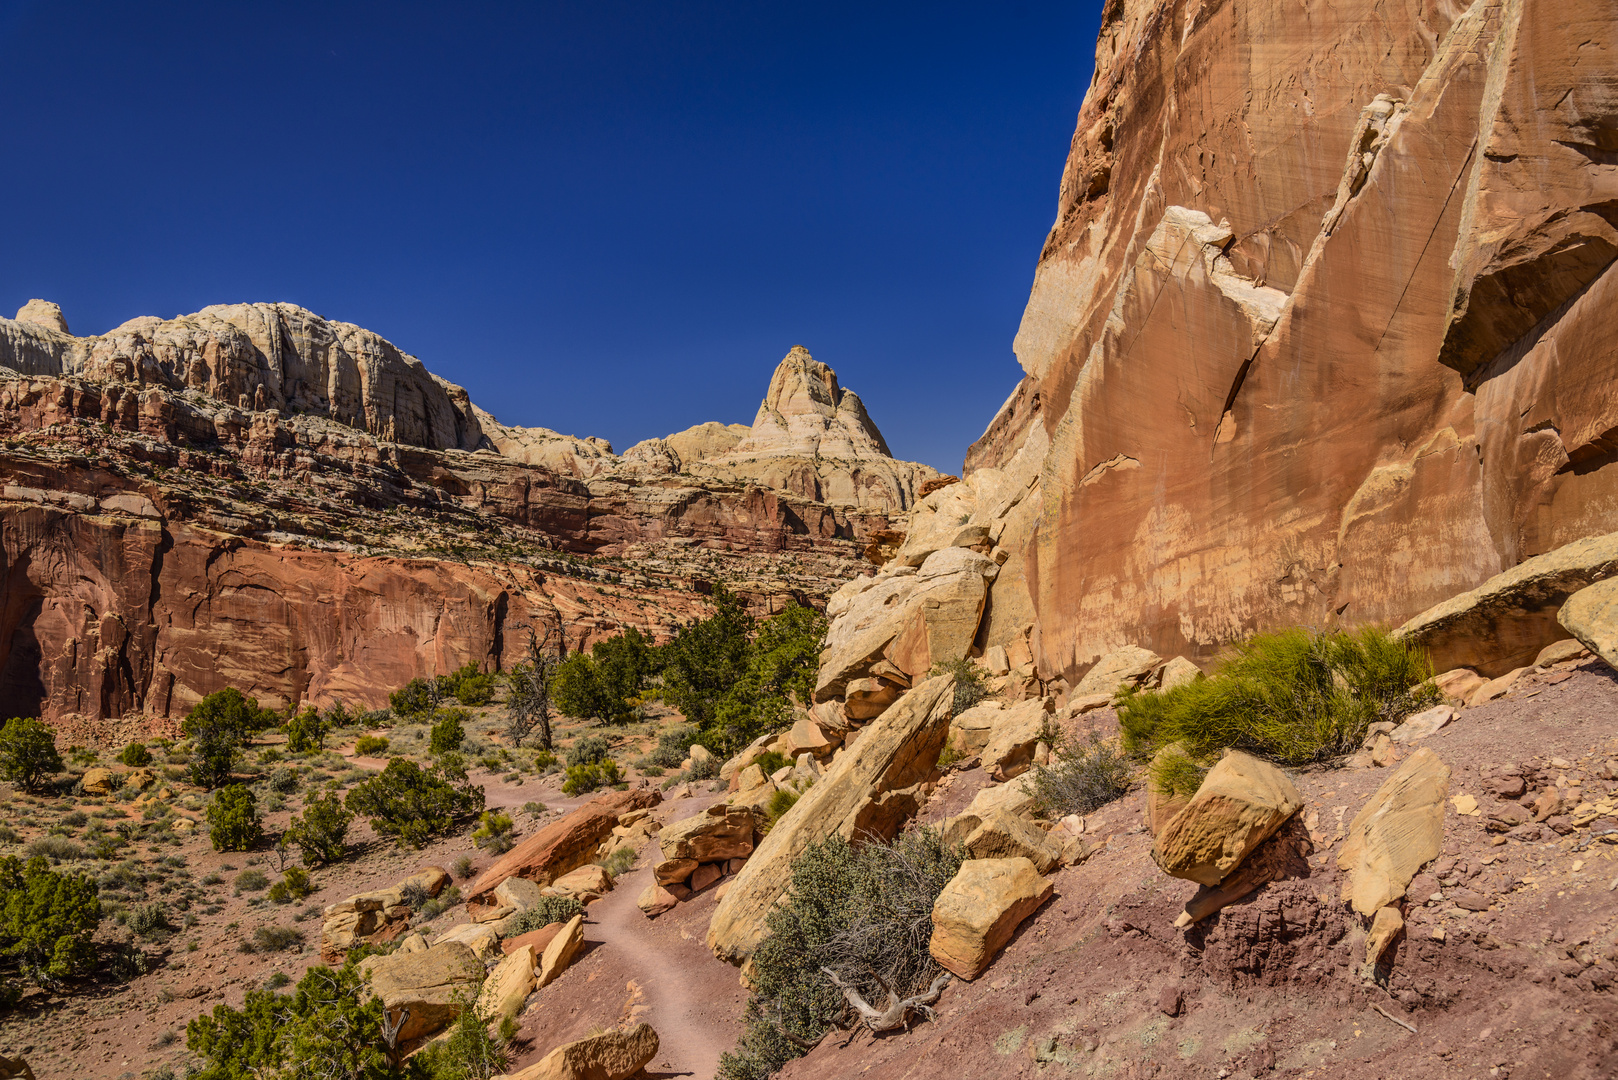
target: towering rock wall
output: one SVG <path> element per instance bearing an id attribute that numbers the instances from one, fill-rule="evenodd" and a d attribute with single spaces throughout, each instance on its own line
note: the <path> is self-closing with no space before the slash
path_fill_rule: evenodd
<path id="1" fill-rule="evenodd" d="M 1608 0 L 1347 3 L 1291 5 L 1113 0 L 1105 10 L 1095 66 L 1015 350 L 1027 375 L 968 458 L 968 474 L 1026 481 L 1031 512 L 1003 514 L 996 543 L 1016 552 L 994 583 L 987 609 L 1020 612 L 982 640 L 1010 635 L 1026 611 L 1041 676 L 1072 678 L 1124 642 L 1196 656 L 1264 625 L 1398 622 L 1524 558 L 1618 525 L 1618 21 Z"/>

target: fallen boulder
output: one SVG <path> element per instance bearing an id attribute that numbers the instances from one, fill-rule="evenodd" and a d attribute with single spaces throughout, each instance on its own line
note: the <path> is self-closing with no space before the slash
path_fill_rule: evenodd
<path id="1" fill-rule="evenodd" d="M 524 945 L 507 953 L 488 974 L 478 995 L 477 1004 L 478 1015 L 487 1022 L 502 1017 L 516 1018 L 528 996 L 534 990 L 537 955 L 533 945 Z"/>
<path id="2" fill-rule="evenodd" d="M 872 719 L 878 716 L 902 694 L 904 687 L 895 682 L 880 678 L 867 677 L 849 681 L 844 692 L 844 711 L 848 719 L 862 721 Z"/>
<path id="3" fill-rule="evenodd" d="M 587 864 L 557 878 L 545 891 L 551 895 L 571 896 L 586 902 L 590 899 L 598 898 L 613 888 L 613 877 L 602 866 Z"/>
<path id="4" fill-rule="evenodd" d="M 1053 885 L 1041 876 L 1032 861 L 1021 858 L 967 860 L 935 901 L 932 914 L 933 929 L 929 944 L 929 954 L 947 970 L 967 981 L 975 978 L 985 970 L 1019 925 L 1053 894 Z"/>
<path id="5" fill-rule="evenodd" d="M 637 900 L 637 907 L 649 917 L 655 917 L 672 909 L 678 902 L 677 898 L 665 888 L 654 883 L 644 889 Z"/>
<path id="6" fill-rule="evenodd" d="M 80 780 L 80 786 L 83 793 L 87 795 L 105 796 L 112 794 L 115 789 L 114 783 L 115 775 L 112 770 L 102 767 L 93 767 L 85 771 Z"/>
<path id="7" fill-rule="evenodd" d="M 1346 873 L 1342 895 L 1361 916 L 1368 916 L 1403 896 L 1417 870 L 1437 856 L 1442 847 L 1444 810 L 1451 770 L 1433 751 L 1425 747 L 1416 750 L 1378 789 L 1352 821 L 1336 864 Z"/>
<path id="8" fill-rule="evenodd" d="M 1531 557 L 1476 587 L 1427 609 L 1394 631 L 1397 636 L 1410 638 L 1427 649 L 1436 671 L 1469 666 L 1491 678 L 1534 662 L 1540 650 L 1566 636 L 1558 620 L 1559 610 L 1575 593 L 1618 573 L 1618 532 L 1577 540 L 1542 555 Z"/>
<path id="9" fill-rule="evenodd" d="M 990 741 L 996 724 L 1005 709 L 999 700 L 988 700 L 961 711 L 950 720 L 948 742 L 959 757 L 966 758 L 979 754 Z"/>
<path id="10" fill-rule="evenodd" d="M 535 930 L 525 932 L 512 938 L 503 939 L 500 946 L 502 951 L 508 955 L 520 948 L 530 947 L 535 951 L 537 964 L 537 958 L 557 935 L 566 926 L 566 922 L 554 922 Z"/>
<path id="11" fill-rule="evenodd" d="M 657 836 L 664 863 L 679 860 L 693 860 L 700 863 L 749 856 L 753 851 L 756 819 L 748 808 L 717 802 L 702 812 L 664 826 Z"/>
<path id="12" fill-rule="evenodd" d="M 481 960 L 497 955 L 500 951 L 500 935 L 494 926 L 472 923 L 458 924 L 438 937 L 434 942 L 434 946 L 447 943 L 462 944 Z"/>
<path id="13" fill-rule="evenodd" d="M 1140 646 L 1127 645 L 1103 656 L 1088 671 L 1071 693 L 1072 699 L 1098 694 L 1115 695 L 1122 687 L 1137 687 L 1163 662 L 1161 656 Z"/>
<path id="14" fill-rule="evenodd" d="M 994 720 L 989 740 L 980 753 L 982 767 L 998 780 L 1008 780 L 1025 772 L 1032 766 L 1036 746 L 1045 735 L 1050 719 L 1048 699 L 1032 698 L 1002 710 Z"/>
<path id="15" fill-rule="evenodd" d="M 1210 770 L 1193 798 L 1158 834 L 1152 848 L 1153 859 L 1165 873 L 1209 886 L 1217 885 L 1256 847 L 1276 831 L 1303 803 L 1293 782 L 1277 768 L 1247 754 L 1231 751 Z"/>
<path id="16" fill-rule="evenodd" d="M 1434 734 L 1453 720 L 1456 714 L 1451 706 L 1445 704 L 1436 706 L 1411 716 L 1389 733 L 1390 741 L 1397 744 L 1409 744 L 1417 742 Z"/>
<path id="17" fill-rule="evenodd" d="M 465 945 L 454 941 L 441 941 L 424 951 L 367 957 L 360 965 L 362 974 L 367 974 L 372 993 L 379 999 L 390 1018 L 396 1018 L 401 1010 L 409 1011 L 396 1037 L 400 1043 L 412 1041 L 441 1029 L 459 1015 L 459 1000 L 484 981 L 484 965 Z"/>
<path id="18" fill-rule="evenodd" d="M 523 840 L 480 875 L 465 891 L 468 912 L 475 918 L 479 909 L 499 906 L 492 895 L 496 887 L 509 878 L 520 877 L 543 886 L 592 860 L 601 844 L 618 824 L 619 817 L 626 812 L 656 806 L 661 800 L 660 792 L 650 788 L 635 788 L 624 791 L 611 791 L 599 796 Z"/>
<path id="19" fill-rule="evenodd" d="M 1618 578 L 1611 578 L 1593 584 L 1574 593 L 1560 609 L 1557 617 L 1559 624 L 1572 634 L 1579 644 L 1598 655 L 1611 666 L 1618 666 Z M 1548 645 L 1545 652 L 1550 652 L 1553 647 Z M 1564 649 L 1570 656 L 1576 654 Z M 1536 663 L 1544 662 L 1536 658 Z"/>
<path id="20" fill-rule="evenodd" d="M 1063 846 L 1030 821 L 997 809 L 978 824 L 966 838 L 962 846 L 971 859 L 981 860 L 1023 857 L 1032 862 L 1040 874 L 1047 874 L 1063 861 Z"/>
<path id="21" fill-rule="evenodd" d="M 536 988 L 547 986 L 569 966 L 583 943 L 583 915 L 576 915 L 566 923 L 545 948 L 539 959 L 536 977 Z"/>
<path id="22" fill-rule="evenodd" d="M 643 1022 L 627 1030 L 611 1031 L 565 1044 L 553 1050 L 535 1064 L 495 1080 L 625 1080 L 644 1069 L 656 1055 L 659 1047 L 659 1038 L 651 1026 Z"/>
<path id="23" fill-rule="evenodd" d="M 1194 663 L 1183 657 L 1174 657 L 1164 664 L 1158 683 L 1158 690 L 1165 692 L 1189 684 L 1205 677 L 1201 669 Z"/>
<path id="24" fill-rule="evenodd" d="M 903 800 L 891 797 L 930 778 L 946 739 L 955 679 L 943 675 L 918 684 L 863 730 L 836 758 L 824 775 L 766 835 L 732 882 L 711 920 L 706 942 L 719 958 L 739 963 L 748 957 L 765 932 L 764 920 L 789 886 L 791 863 L 809 846 L 835 834 L 851 839 L 857 832 L 897 827 Z"/>

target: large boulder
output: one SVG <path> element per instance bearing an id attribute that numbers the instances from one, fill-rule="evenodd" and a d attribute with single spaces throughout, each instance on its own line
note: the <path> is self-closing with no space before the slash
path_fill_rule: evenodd
<path id="1" fill-rule="evenodd" d="M 880 678 L 867 678 L 849 680 L 844 693 L 844 712 L 849 719 L 862 721 L 872 719 L 884 712 L 903 692 L 905 687 L 896 682 Z"/>
<path id="2" fill-rule="evenodd" d="M 499 908 L 492 894 L 496 887 L 511 877 L 520 877 L 544 886 L 570 871 L 593 861 L 599 847 L 617 825 L 620 816 L 630 811 L 656 806 L 661 800 L 660 792 L 650 788 L 637 788 L 624 791 L 611 791 L 599 796 L 547 826 L 518 844 L 486 870 L 465 891 L 468 910 L 475 917 L 481 908 Z"/>
<path id="3" fill-rule="evenodd" d="M 1618 575 L 1618 532 L 1581 539 L 1523 561 L 1474 588 L 1431 607 L 1403 624 L 1395 633 L 1427 648 L 1436 671 L 1469 666 L 1492 678 L 1534 663 L 1540 650 L 1566 636 L 1558 614 L 1571 597 L 1599 581 Z"/>
<path id="4" fill-rule="evenodd" d="M 1121 688 L 1138 686 L 1155 669 L 1163 662 L 1161 657 L 1152 651 L 1138 646 L 1124 646 L 1102 656 L 1089 670 L 1074 689 L 1071 696 L 1076 699 L 1098 694 L 1116 694 Z"/>
<path id="5" fill-rule="evenodd" d="M 434 945 L 449 943 L 459 944 L 467 948 L 480 959 L 486 959 L 500 954 L 500 934 L 495 926 L 472 923 L 464 923 L 451 928 L 434 941 Z"/>
<path id="6" fill-rule="evenodd" d="M 965 861 L 957 874 L 938 896 L 932 912 L 933 930 L 929 944 L 930 955 L 945 969 L 966 980 L 974 979 L 986 969 L 1017 927 L 1052 895 L 1053 888 L 1028 858 L 974 859 Z"/>
<path id="7" fill-rule="evenodd" d="M 1246 754 L 1231 751 L 1210 770 L 1194 797 L 1158 834 L 1151 849 L 1153 858 L 1165 873 L 1209 886 L 1217 885 L 1256 847 L 1276 831 L 1303 803 L 1293 782 L 1277 768 Z"/>
<path id="8" fill-rule="evenodd" d="M 859 737 L 843 749 L 822 777 L 768 833 L 729 886 L 710 923 L 707 942 L 720 958 L 739 963 L 748 957 L 765 932 L 764 917 L 776 906 L 790 883 L 790 865 L 809 846 L 835 834 L 851 839 L 857 832 L 895 830 L 915 805 L 900 795 L 931 777 L 947 735 L 955 681 L 948 675 L 921 682 L 863 730 Z"/>
<path id="9" fill-rule="evenodd" d="M 583 915 L 577 915 L 568 921 L 544 949 L 539 959 L 536 977 L 536 987 L 541 988 L 550 984 L 569 966 L 583 944 Z"/>
<path id="10" fill-rule="evenodd" d="M 930 554 L 920 568 L 883 573 L 869 579 L 857 579 L 862 587 L 830 625 L 813 698 L 820 703 L 842 695 L 850 680 L 864 678 L 875 664 L 885 659 L 912 680 L 923 677 L 935 664 L 965 658 L 975 638 L 987 594 L 987 583 L 999 570 L 993 561 L 969 549 L 952 547 Z"/>
<path id="11" fill-rule="evenodd" d="M 495 1080 L 625 1080 L 639 1072 L 655 1057 L 659 1047 L 659 1038 L 651 1026 L 643 1022 L 627 1030 L 611 1031 L 565 1044 L 553 1050 L 535 1064 Z"/>
<path id="12" fill-rule="evenodd" d="M 664 862 L 679 861 L 711 862 L 749 856 L 753 852 L 756 819 L 749 809 L 724 803 L 716 803 L 702 812 L 666 825 L 657 836 Z M 666 873 L 659 875 L 662 883 L 683 878 L 671 878 Z"/>
<path id="13" fill-rule="evenodd" d="M 369 957 L 361 963 L 362 971 L 368 973 L 371 992 L 379 998 L 390 1017 L 396 1017 L 400 1010 L 408 1010 L 408 1015 L 398 1033 L 399 1043 L 408 1042 L 439 1030 L 459 1016 L 460 1001 L 484 982 L 484 966 L 471 950 L 459 942 L 442 941 L 423 951 Z"/>
<path id="14" fill-rule="evenodd" d="M 586 864 L 558 878 L 545 890 L 550 895 L 572 896 L 586 902 L 591 899 L 600 897 L 613 888 L 613 878 L 605 868 L 594 864 Z"/>
<path id="15" fill-rule="evenodd" d="M 1032 765 L 1035 749 L 1040 740 L 1046 738 L 1050 717 L 1048 699 L 1032 698 L 1002 710 L 995 720 L 987 743 L 980 752 L 982 766 L 997 780 L 1006 780 L 1022 774 Z"/>
<path id="16" fill-rule="evenodd" d="M 1368 916 L 1403 896 L 1416 872 L 1440 853 L 1443 839 L 1444 802 L 1447 796 L 1451 770 L 1431 749 L 1418 748 L 1380 787 L 1352 821 L 1338 858 L 1338 868 L 1346 872 L 1342 895 L 1361 916 Z"/>
<path id="17" fill-rule="evenodd" d="M 115 789 L 115 774 L 112 770 L 102 767 L 93 767 L 85 771 L 80 781 L 81 790 L 87 795 L 103 796 L 110 795 Z"/>
<path id="18" fill-rule="evenodd" d="M 530 943 L 508 952 L 489 973 L 479 993 L 477 1001 L 478 1016 L 490 1021 L 502 1017 L 516 1017 L 521 1011 L 526 998 L 535 989 L 535 970 L 539 955 Z"/>
<path id="19" fill-rule="evenodd" d="M 1593 584 L 1574 593 L 1559 610 L 1557 620 L 1582 645 L 1598 655 L 1611 666 L 1618 667 L 1618 578 L 1611 578 Z M 1536 658 L 1535 663 L 1543 663 L 1545 654 L 1553 652 L 1548 645 Z M 1576 655 L 1564 649 L 1563 654 Z"/>
<path id="20" fill-rule="evenodd" d="M 1022 857 L 1032 862 L 1040 874 L 1047 874 L 1062 862 L 1063 846 L 1027 819 L 997 809 L 978 823 L 966 837 L 962 845 L 972 860 L 1004 859 Z"/>
<path id="21" fill-rule="evenodd" d="M 1004 709 L 1003 703 L 997 700 L 987 700 L 962 711 L 951 718 L 949 732 L 949 744 L 961 757 L 969 757 L 979 754 L 989 742 Z"/>

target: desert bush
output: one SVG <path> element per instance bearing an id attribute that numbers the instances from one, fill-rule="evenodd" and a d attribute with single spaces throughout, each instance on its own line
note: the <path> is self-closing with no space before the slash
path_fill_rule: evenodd
<path id="1" fill-rule="evenodd" d="M 470 856 L 462 854 L 455 859 L 451 865 L 452 872 L 456 877 L 464 880 L 472 876 L 474 869 L 474 863 Z"/>
<path id="2" fill-rule="evenodd" d="M 191 774 L 193 783 L 210 790 L 227 783 L 239 761 L 241 748 L 252 733 L 274 725 L 278 717 L 273 711 L 260 709 L 255 699 L 246 697 L 233 687 L 206 696 L 191 709 L 182 723 L 182 732 L 190 738 L 192 747 Z"/>
<path id="3" fill-rule="evenodd" d="M 93 938 L 103 914 L 96 883 L 86 875 L 53 872 L 44 858 L 34 856 L 25 861 L 13 856 L 0 859 L 0 997 L 6 996 L 12 972 L 48 987 L 55 980 L 86 974 L 97 959 Z"/>
<path id="4" fill-rule="evenodd" d="M 119 753 L 117 760 L 123 764 L 132 767 L 141 767 L 150 764 L 153 759 L 152 755 L 144 743 L 136 741 L 129 744 Z"/>
<path id="5" fill-rule="evenodd" d="M 792 884 L 785 903 L 766 916 L 767 933 L 754 952 L 751 978 L 753 993 L 746 1010 L 744 1031 L 734 1051 L 722 1055 L 718 1076 L 724 1080 L 761 1080 L 804 1051 L 782 1032 L 811 1044 L 833 1026 L 847 1021 L 849 1006 L 820 968 L 832 969 L 868 1001 L 886 1001 L 885 985 L 905 997 L 925 990 L 940 969 L 928 953 L 933 902 L 960 868 L 962 852 L 946 847 L 934 829 L 909 829 L 890 844 L 870 843 L 854 848 L 838 836 L 808 847 L 792 866 Z"/>
<path id="6" fill-rule="evenodd" d="M 18 843 L 21 835 L 8 825 L 0 824 L 0 843 Z"/>
<path id="7" fill-rule="evenodd" d="M 255 928 L 251 941 L 254 950 L 260 952 L 284 951 L 302 945 L 304 941 L 303 932 L 295 927 L 272 925 L 266 925 Z"/>
<path id="8" fill-rule="evenodd" d="M 135 935 L 143 939 L 152 940 L 166 935 L 173 927 L 167 917 L 167 913 L 160 903 L 154 902 L 136 905 L 129 910 L 125 925 Z"/>
<path id="9" fill-rule="evenodd" d="M 459 1008 L 457 1018 L 445 1034 L 436 1039 L 412 1059 L 411 1064 L 419 1069 L 422 1080 L 488 1080 L 506 1073 L 512 1061 L 511 1042 L 519 1028 L 512 1017 L 502 1017 L 498 1024 L 492 1025 L 480 1015 L 476 1007 L 476 992 L 456 991 L 451 999 Z M 602 1071 L 598 1075 L 607 1076 L 608 1072 Z"/>
<path id="10" fill-rule="evenodd" d="M 566 778 L 562 787 L 563 794 L 569 796 L 591 792 L 603 787 L 611 786 L 621 782 L 623 778 L 618 764 L 610 759 L 591 764 L 569 766 L 566 771 Z"/>
<path id="11" fill-rule="evenodd" d="M 323 750 L 328 728 L 327 723 L 313 707 L 307 707 L 285 721 L 284 729 L 287 739 L 287 749 L 289 753 L 302 754 Z"/>
<path id="12" fill-rule="evenodd" d="M 419 848 L 433 838 L 449 834 L 456 822 L 483 810 L 485 796 L 483 790 L 469 782 L 465 771 L 453 754 L 444 754 L 429 772 L 403 758 L 393 758 L 381 774 L 350 789 L 345 801 L 347 809 L 366 818 L 377 835 L 394 837 L 399 844 Z"/>
<path id="13" fill-rule="evenodd" d="M 610 855 L 596 860 L 596 864 L 603 868 L 615 879 L 627 872 L 633 867 L 636 857 L 634 850 L 627 845 L 613 850 Z"/>
<path id="14" fill-rule="evenodd" d="M 610 751 L 610 744 L 604 736 L 591 735 L 579 738 L 564 752 L 567 766 L 589 765 L 601 762 L 608 758 Z"/>
<path id="15" fill-rule="evenodd" d="M 269 879 L 263 872 L 256 869 L 248 869 L 239 873 L 233 882 L 235 889 L 239 892 L 252 892 L 264 890 L 269 886 Z"/>
<path id="16" fill-rule="evenodd" d="M 81 845 L 64 836 L 50 835 L 32 840 L 27 846 L 29 856 L 45 857 L 59 862 L 65 860 L 74 861 L 86 858 L 86 851 Z"/>
<path id="17" fill-rule="evenodd" d="M 391 712 L 402 721 L 410 722 L 431 714 L 439 705 L 441 696 L 434 681 L 421 678 L 411 679 L 404 687 L 390 694 L 389 701 Z"/>
<path id="18" fill-rule="evenodd" d="M 346 854 L 346 834 L 355 814 L 344 806 L 343 802 L 335 792 L 328 792 L 307 799 L 302 814 L 292 820 L 285 833 L 286 842 L 299 848 L 304 866 L 321 865 L 342 861 Z"/>
<path id="19" fill-rule="evenodd" d="M 583 905 L 574 897 L 554 896 L 542 896 L 535 905 L 509 917 L 506 933 L 508 938 L 558 922 L 565 922 L 584 911 Z"/>
<path id="20" fill-rule="evenodd" d="M 216 791 L 207 808 L 206 815 L 211 843 L 216 851 L 248 851 L 258 844 L 262 837 L 262 826 L 252 791 L 242 784 L 231 784 Z"/>
<path id="21" fill-rule="evenodd" d="M 1047 764 L 1034 767 L 1031 775 L 1036 808 L 1047 817 L 1058 818 L 1071 814 L 1087 814 L 1123 796 L 1130 788 L 1136 766 L 1129 756 L 1112 743 L 1093 734 L 1088 742 L 1080 744 L 1057 743 Z"/>
<path id="22" fill-rule="evenodd" d="M 796 803 L 800 797 L 798 793 L 785 789 L 779 789 L 770 795 L 765 807 L 766 817 L 763 830 L 767 834 L 773 827 Z"/>
<path id="23" fill-rule="evenodd" d="M 465 738 L 464 722 L 470 717 L 464 709 L 451 708 L 438 710 L 429 735 L 429 752 L 435 756 L 458 751 Z"/>
<path id="24" fill-rule="evenodd" d="M 767 778 L 780 769 L 792 765 L 793 761 L 784 754 L 778 751 L 765 751 L 754 760 L 754 764 L 758 765 Z"/>
<path id="25" fill-rule="evenodd" d="M 966 658 L 934 665 L 929 674 L 933 676 L 951 675 L 955 678 L 952 701 L 952 717 L 960 714 L 973 707 L 983 700 L 987 693 L 984 670 Z"/>
<path id="26" fill-rule="evenodd" d="M 274 903 L 283 904 L 302 900 L 313 892 L 314 888 L 307 871 L 299 867 L 290 867 L 283 874 L 282 879 L 270 887 L 266 897 Z"/>
<path id="27" fill-rule="evenodd" d="M 0 778 L 16 783 L 25 790 L 34 791 L 41 787 L 45 777 L 63 771 L 63 764 L 55 744 L 55 733 L 38 719 L 26 718 L 15 718 L 6 721 L 0 729 Z"/>
<path id="28" fill-rule="evenodd" d="M 268 787 L 273 791 L 283 795 L 290 794 L 298 790 L 300 784 L 299 773 L 294 769 L 282 766 L 275 768 L 270 774 L 267 780 Z"/>
<path id="29" fill-rule="evenodd" d="M 356 742 L 356 755 L 366 757 L 379 757 L 387 753 L 390 743 L 388 738 L 378 736 L 366 735 L 359 738 Z"/>
<path id="30" fill-rule="evenodd" d="M 694 724 L 674 724 L 663 730 L 659 735 L 657 743 L 649 756 L 652 763 L 667 768 L 678 768 L 689 754 L 691 746 L 697 742 L 700 734 L 699 730 Z"/>
<path id="31" fill-rule="evenodd" d="M 1197 764 L 1179 744 L 1172 744 L 1154 757 L 1150 769 L 1151 782 L 1158 791 L 1170 797 L 1181 796 L 1188 798 L 1195 794 L 1209 770 L 1209 766 Z"/>
<path id="32" fill-rule="evenodd" d="M 546 773 L 559 771 L 561 764 L 555 754 L 547 749 L 535 754 L 534 766 L 535 772 Z"/>
<path id="33" fill-rule="evenodd" d="M 1294 767 L 1357 750 L 1372 722 L 1396 721 L 1437 701 L 1439 692 L 1428 682 L 1432 672 L 1424 651 L 1375 627 L 1355 632 L 1314 633 L 1300 628 L 1259 635 L 1237 647 L 1211 676 L 1164 692 L 1147 691 L 1127 694 L 1119 710 L 1125 750 L 1143 757 L 1177 741 L 1194 761 L 1207 762 L 1229 746 Z"/>
<path id="34" fill-rule="evenodd" d="M 338 970 L 318 965 L 309 969 L 289 996 L 262 989 L 249 989 L 240 1011 L 223 1004 L 187 1024 L 187 1047 L 203 1061 L 193 1080 L 242 1080 L 253 1076 L 281 1080 L 314 1080 L 318 1077 L 372 1080 L 399 1075 L 382 1035 L 382 1004 L 379 998 L 361 992 L 365 985 L 352 960 Z M 333 1065 L 341 1065 L 341 1071 L 326 1071 Z"/>
<path id="35" fill-rule="evenodd" d="M 478 828 L 472 833 L 472 839 L 475 846 L 495 854 L 503 854 L 514 846 L 514 823 L 511 817 L 503 812 L 493 811 L 486 811 L 481 815 Z"/>
<path id="36" fill-rule="evenodd" d="M 462 706 L 483 706 L 492 700 L 496 676 L 481 671 L 476 663 L 469 663 L 449 675 L 440 677 L 440 683 Z"/>

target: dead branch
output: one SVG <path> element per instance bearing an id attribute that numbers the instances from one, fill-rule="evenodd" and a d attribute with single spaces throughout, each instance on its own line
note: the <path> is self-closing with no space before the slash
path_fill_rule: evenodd
<path id="1" fill-rule="evenodd" d="M 841 992 L 848 1003 L 859 1015 L 868 1029 L 875 1034 L 901 1028 L 908 1033 L 910 1013 L 916 1012 L 933 1021 L 936 1017 L 931 1007 L 951 977 L 948 972 L 940 973 L 925 993 L 902 999 L 880 979 L 887 992 L 887 1001 L 883 1009 L 879 1010 L 867 1003 L 856 988 L 845 983 L 829 968 L 821 967 L 822 971 Z"/>

